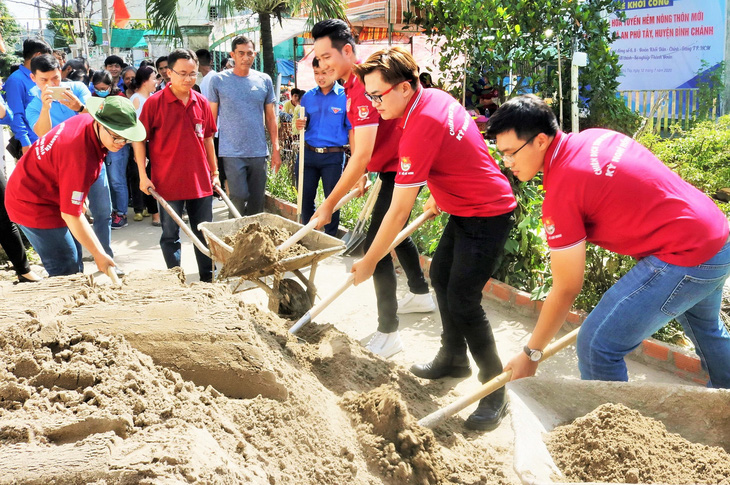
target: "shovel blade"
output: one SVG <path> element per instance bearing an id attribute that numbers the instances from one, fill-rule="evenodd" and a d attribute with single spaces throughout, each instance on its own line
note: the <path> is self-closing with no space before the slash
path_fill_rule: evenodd
<path id="1" fill-rule="evenodd" d="M 366 238 L 366 233 L 359 232 L 359 233 L 353 235 L 351 239 L 349 240 L 343 253 L 343 255 L 348 256 L 353 254 L 357 252 L 364 242 Z"/>

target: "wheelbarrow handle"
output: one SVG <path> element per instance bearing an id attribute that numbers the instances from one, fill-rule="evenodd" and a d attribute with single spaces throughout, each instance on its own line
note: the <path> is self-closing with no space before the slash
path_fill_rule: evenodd
<path id="1" fill-rule="evenodd" d="M 176 223 L 191 240 L 196 247 L 207 257 L 211 257 L 211 254 L 208 248 L 198 239 L 190 228 L 181 218 L 167 202 L 167 201 L 158 194 L 155 189 L 149 187 L 148 190 L 151 195 L 155 198 Z"/>
<path id="2" fill-rule="evenodd" d="M 242 216 L 238 210 L 234 205 L 223 189 L 220 185 L 215 185 L 212 187 L 216 190 L 227 206 L 231 214 L 235 218 L 241 218 Z"/>
<path id="3" fill-rule="evenodd" d="M 314 306 L 289 329 L 290 333 L 294 334 L 306 324 L 310 322 L 322 311 L 348 288 L 354 283 L 354 274 L 350 274 L 344 282 L 333 293 L 322 299 L 321 302 Z M 386 252 L 380 257 L 382 258 L 396 247 L 420 226 L 435 214 L 430 210 L 425 212 L 402 230 L 396 237 Z"/>
<path id="4" fill-rule="evenodd" d="M 504 386 L 511 380 L 512 370 L 507 370 L 496 377 L 485 383 L 476 391 L 459 399 L 451 404 L 432 413 L 418 421 L 418 424 L 424 427 L 433 428 L 437 426 L 447 419 L 465 408 Z M 542 362 L 567 346 L 575 342 L 580 328 L 580 326 L 551 344 L 546 348 L 540 361 Z"/>
<path id="5" fill-rule="evenodd" d="M 278 251 L 285 251 L 291 247 L 305 236 L 314 230 L 319 221 L 317 217 L 311 219 L 307 224 L 296 232 L 279 246 L 277 248 Z M 352 190 L 337 202 L 333 212 L 338 210 L 357 196 L 357 190 Z M 369 181 L 366 186 L 366 190 L 370 185 Z"/>

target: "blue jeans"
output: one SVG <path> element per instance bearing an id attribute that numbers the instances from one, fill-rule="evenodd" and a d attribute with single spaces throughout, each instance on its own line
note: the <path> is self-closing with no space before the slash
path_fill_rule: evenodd
<path id="1" fill-rule="evenodd" d="M 110 246 L 111 236 L 111 214 L 112 210 L 109 184 L 107 177 L 106 165 L 102 163 L 101 171 L 98 178 L 92 185 L 88 194 L 89 208 L 92 214 L 94 220 L 93 229 L 103 248 L 108 255 L 113 258 L 113 253 Z"/>
<path id="2" fill-rule="evenodd" d="M 57 276 L 68 275 L 83 272 L 82 247 L 73 237 L 68 227 L 49 229 L 42 229 L 30 228 L 20 225 L 19 226 L 39 255 L 45 269 L 50 276 Z"/>
<path id="3" fill-rule="evenodd" d="M 106 160 L 108 167 L 108 177 L 112 202 L 112 207 L 115 212 L 121 215 L 126 215 L 129 201 L 129 196 L 127 180 L 127 168 L 131 145 L 127 144 L 120 150 L 116 152 L 108 152 Z"/>
<path id="4" fill-rule="evenodd" d="M 181 249 L 180 228 L 164 208 L 160 213 L 162 232 L 160 243 L 164 259 L 168 268 L 179 267 L 181 260 Z M 168 201 L 168 203 L 178 215 L 182 214 L 183 207 L 187 208 L 190 225 L 194 234 L 200 241 L 204 241 L 203 235 L 197 228 L 198 224 L 212 221 L 212 196 L 197 199 Z M 211 259 L 199 251 L 196 246 L 195 254 L 199 272 L 200 281 L 207 282 L 213 281 L 213 264 Z"/>
<path id="5" fill-rule="evenodd" d="M 265 188 L 267 177 L 267 157 L 259 157 L 243 158 L 237 157 L 221 157 L 224 166 L 232 203 L 243 216 L 254 215 L 263 212 L 265 199 Z"/>
<path id="6" fill-rule="evenodd" d="M 307 149 L 305 155 L 303 180 L 302 207 L 302 223 L 307 224 L 316 210 L 315 199 L 320 178 L 321 178 L 325 197 L 328 197 L 339 180 L 342 173 L 344 162 L 344 153 L 328 153 L 320 154 Z M 336 237 L 339 224 L 339 210 L 332 214 L 332 221 L 324 226 L 324 233 Z M 299 165 L 298 160 L 295 164 L 295 179 L 298 184 L 298 175 Z"/>
<path id="7" fill-rule="evenodd" d="M 719 317 L 723 285 L 730 274 L 730 241 L 716 255 L 704 263 L 693 267 L 683 267 L 666 263 L 653 256 L 644 258 L 604 294 L 599 303 L 584 322 L 578 335 L 577 348 L 581 378 L 593 380 L 628 381 L 628 376 L 624 356 L 636 348 L 645 339 L 667 324 L 672 318 L 676 318 L 694 344 L 703 366 L 708 371 L 710 378 L 708 386 L 713 387 L 730 388 L 730 336 Z"/>

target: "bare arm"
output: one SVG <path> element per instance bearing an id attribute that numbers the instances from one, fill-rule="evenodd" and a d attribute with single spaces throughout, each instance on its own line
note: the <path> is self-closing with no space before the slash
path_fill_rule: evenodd
<path id="1" fill-rule="evenodd" d="M 50 111 L 53 100 L 52 94 L 47 85 L 46 88 L 41 92 L 40 97 L 42 104 L 38 119 L 33 126 L 33 131 L 40 137 L 42 137 L 52 129 L 52 121 Z"/>
<path id="2" fill-rule="evenodd" d="M 274 103 L 265 105 L 265 123 L 269 133 L 272 145 L 271 164 L 275 172 L 278 172 L 279 168 L 281 165 L 280 151 L 278 135 L 278 124 L 277 122 Z"/>
<path id="3" fill-rule="evenodd" d="M 139 175 L 140 185 L 139 187 L 141 191 L 150 196 L 148 188 L 155 188 L 154 185 L 147 176 L 146 169 L 146 146 L 145 142 L 133 142 L 133 148 L 135 161 L 137 165 Z"/>
<path id="4" fill-rule="evenodd" d="M 575 299 L 582 289 L 585 266 L 586 243 L 584 242 L 570 248 L 551 252 L 551 268 L 553 279 L 553 287 L 546 299 L 533 332 L 527 344 L 530 349 L 543 350 L 554 337 L 562 326 Z M 505 370 L 513 369 L 512 380 L 534 375 L 537 369 L 537 362 L 532 362 L 524 352 L 520 352 L 505 366 Z"/>
<path id="5" fill-rule="evenodd" d="M 211 177 L 211 181 L 212 185 L 216 185 L 220 186 L 219 172 L 217 159 L 215 153 L 214 142 L 213 137 L 205 138 L 204 142 L 206 153 L 207 160 Z"/>
<path id="6" fill-rule="evenodd" d="M 110 256 L 106 254 L 100 242 L 86 219 L 83 215 L 79 216 L 75 216 L 61 212 L 61 216 L 76 240 L 91 253 L 99 270 L 106 274 L 109 267 L 115 266 L 114 262 Z"/>
<path id="7" fill-rule="evenodd" d="M 218 115 L 219 103 L 209 102 L 212 114 L 212 118 L 213 120 L 217 120 L 218 119 Z"/>

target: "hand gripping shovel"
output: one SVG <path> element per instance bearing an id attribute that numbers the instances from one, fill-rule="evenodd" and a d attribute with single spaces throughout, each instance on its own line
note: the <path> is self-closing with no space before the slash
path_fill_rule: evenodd
<path id="1" fill-rule="evenodd" d="M 315 317 L 347 289 L 354 283 L 354 275 L 350 274 L 344 282 L 333 293 L 322 299 L 321 302 L 313 307 L 292 326 L 289 330 L 290 333 L 294 334 Z M 429 219 L 434 216 L 433 212 L 429 210 L 421 215 L 410 224 L 403 229 L 397 236 L 386 252 L 383 256 L 392 250 L 418 228 Z"/>
<path id="2" fill-rule="evenodd" d="M 371 190 L 359 216 L 355 227 L 352 232 L 348 232 L 343 239 L 346 245 L 346 248 L 342 255 L 350 255 L 358 249 L 364 241 L 366 237 L 366 232 L 364 231 L 364 227 L 372 212 L 381 186 L 381 181 L 379 178 Z"/>
<path id="3" fill-rule="evenodd" d="M 512 371 L 510 370 L 502 373 L 496 377 L 485 383 L 476 391 L 463 397 L 451 404 L 434 412 L 418 421 L 418 424 L 424 427 L 433 428 L 437 426 L 447 419 L 465 408 L 504 386 L 511 379 Z M 576 339 L 580 328 L 577 328 L 572 331 L 550 345 L 546 348 L 540 361 L 542 362 L 556 353 L 573 343 Z"/>

